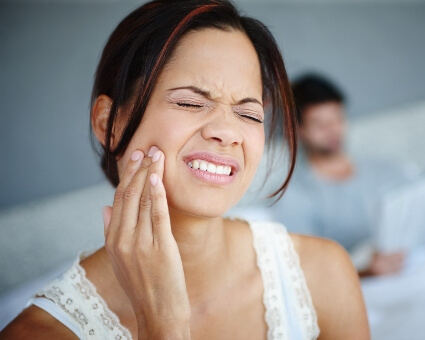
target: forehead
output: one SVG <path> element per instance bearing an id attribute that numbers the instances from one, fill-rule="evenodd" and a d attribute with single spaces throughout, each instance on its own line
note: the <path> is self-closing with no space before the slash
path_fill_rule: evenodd
<path id="1" fill-rule="evenodd" d="M 309 121 L 313 122 L 326 121 L 336 119 L 340 119 L 344 118 L 344 108 L 342 104 L 338 102 L 332 102 L 328 102 L 317 104 L 313 104 L 307 107 L 304 112 L 303 117 L 303 121 Z"/>
<path id="2" fill-rule="evenodd" d="M 256 51 L 248 37 L 242 32 L 233 30 L 229 31 L 208 28 L 197 31 L 192 31 L 183 36 L 176 47 L 172 57 L 165 67 L 160 76 L 157 83 L 159 87 L 164 86 L 173 87 L 185 85 L 193 85 L 210 92 L 212 96 L 220 97 L 226 95 L 249 96 L 262 96 L 262 86 L 260 65 Z"/>

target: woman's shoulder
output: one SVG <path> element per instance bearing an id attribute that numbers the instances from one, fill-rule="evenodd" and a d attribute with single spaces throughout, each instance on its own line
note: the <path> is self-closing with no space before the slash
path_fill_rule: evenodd
<path id="1" fill-rule="evenodd" d="M 307 283 L 312 294 L 317 296 L 325 292 L 325 289 L 329 289 L 329 291 L 338 290 L 346 286 L 347 282 L 358 286 L 359 282 L 357 273 L 348 254 L 344 248 L 336 242 L 325 238 L 289 233 L 300 260 L 300 264 L 306 278 Z"/>
<path id="2" fill-rule="evenodd" d="M 81 286 L 85 278 L 85 272 L 79 263 L 85 258 L 91 258 L 93 251 L 80 253 L 72 265 L 60 275 L 44 285 L 28 303 L 29 306 L 20 313 L 4 330 L 1 334 L 0 339 L 6 338 L 21 339 L 27 338 L 36 339 L 48 339 L 52 338 L 74 339 L 78 338 L 69 326 L 69 321 L 66 316 L 71 315 L 77 302 L 76 286 Z"/>
<path id="3" fill-rule="evenodd" d="M 81 253 L 71 267 L 61 275 L 44 286 L 31 301 L 31 305 L 20 314 L 0 335 L 0 339 L 16 338 L 46 339 L 73 339 L 77 338 L 76 334 L 83 334 L 88 335 L 95 334 L 99 337 L 117 335 L 124 339 L 131 339 L 129 331 L 121 324 L 118 316 L 115 312 L 118 299 L 122 305 L 124 300 L 120 292 L 112 282 L 108 264 L 103 255 L 104 249 L 102 248 L 95 252 L 92 251 Z"/>
<path id="4" fill-rule="evenodd" d="M 368 339 L 369 333 L 367 318 L 358 275 L 348 254 L 343 247 L 334 241 L 322 238 L 290 233 L 291 237 L 300 260 L 300 264 L 305 276 L 315 308 L 318 314 L 319 324 L 323 338 L 338 338 L 351 339 L 354 335 L 364 339 Z"/>
<path id="5" fill-rule="evenodd" d="M 325 238 L 289 233 L 300 260 L 300 264 L 306 278 L 310 290 L 313 296 L 316 296 L 316 301 L 327 289 L 332 292 L 335 288 L 337 291 L 346 286 L 347 282 L 358 285 L 359 281 L 357 273 L 348 254 L 343 247 L 336 242 Z"/>
<path id="6" fill-rule="evenodd" d="M 69 339 L 76 339 L 77 337 L 72 330 L 59 320 L 58 316 L 63 315 L 62 306 L 67 304 L 58 304 L 55 298 L 59 300 L 61 295 L 66 296 L 69 280 L 66 279 L 71 275 L 75 275 L 80 260 L 84 253 L 80 253 L 78 257 L 70 267 L 60 275 L 44 285 L 28 303 L 28 307 L 21 312 L 0 334 L 0 339 L 24 339 L 28 338 L 35 339 L 48 339 L 52 338 Z"/>
<path id="7" fill-rule="evenodd" d="M 320 273 L 323 273 L 324 268 L 319 269 L 317 265 L 320 263 L 327 263 L 326 271 L 336 270 L 339 271 L 343 267 L 352 268 L 351 260 L 348 254 L 344 248 L 336 242 L 332 240 L 320 237 L 305 235 L 289 232 L 290 237 L 299 256 L 302 267 L 309 270 L 316 270 Z"/>
<path id="8" fill-rule="evenodd" d="M 0 334 L 0 339 L 69 339 L 77 339 L 77 337 L 69 328 L 65 326 L 51 315 L 37 306 L 31 305 L 15 318 Z"/>
<path id="9" fill-rule="evenodd" d="M 341 289 L 346 286 L 347 281 L 352 285 L 359 286 L 359 281 L 357 273 L 348 254 L 343 247 L 334 241 L 328 239 L 289 232 L 283 224 L 270 221 L 263 221 L 259 222 L 251 222 L 250 224 L 254 237 L 257 243 L 261 243 L 266 250 L 270 247 L 274 247 L 283 250 L 282 254 L 286 257 L 290 257 L 298 263 L 303 273 L 312 296 L 317 298 L 315 302 L 327 291 L 325 290 Z"/>

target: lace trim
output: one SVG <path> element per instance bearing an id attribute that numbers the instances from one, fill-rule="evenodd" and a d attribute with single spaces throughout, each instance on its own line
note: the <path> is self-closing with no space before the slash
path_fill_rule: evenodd
<path id="1" fill-rule="evenodd" d="M 257 253 L 257 264 L 260 269 L 263 278 L 264 290 L 264 304 L 266 308 L 266 322 L 268 326 L 268 339 L 289 339 L 288 327 L 285 323 L 288 314 L 285 305 L 280 284 L 281 280 L 290 285 L 291 289 L 295 295 L 295 307 L 298 321 L 302 325 L 301 329 L 305 339 L 317 339 L 320 332 L 317 322 L 317 314 L 313 305 L 311 296 L 306 283 L 304 274 L 300 266 L 299 256 L 295 250 L 292 240 L 283 225 L 272 223 L 265 223 L 263 222 L 250 224 L 254 240 L 254 247 Z M 284 267 L 279 270 L 277 262 L 277 256 L 281 258 Z M 284 277 L 279 277 L 278 273 L 282 273 Z"/>
<path id="2" fill-rule="evenodd" d="M 278 242 L 278 243 L 282 245 L 282 251 L 283 257 L 286 261 L 288 270 L 286 277 L 292 284 L 293 290 L 295 292 L 298 304 L 296 304 L 296 308 L 299 320 L 303 320 L 305 325 L 305 333 L 306 339 L 317 339 L 320 332 L 317 320 L 317 314 L 313 304 L 311 295 L 306 282 L 305 276 L 300 264 L 299 256 L 295 249 L 294 245 L 290 236 L 284 227 L 278 225 L 274 227 Z"/>
<path id="3" fill-rule="evenodd" d="M 106 303 L 103 299 L 97 292 L 95 287 L 86 277 L 85 269 L 78 264 L 88 253 L 83 253 L 78 256 L 72 267 L 59 278 L 53 281 L 43 288 L 37 295 L 47 297 L 56 303 L 80 328 L 85 337 L 89 339 L 100 339 L 109 338 L 117 340 L 131 340 L 132 336 L 128 329 L 121 325 L 118 316 L 109 309 Z"/>
<path id="4" fill-rule="evenodd" d="M 279 279 L 274 277 L 275 269 L 275 263 L 274 258 L 266 238 L 262 233 L 257 231 L 254 223 L 249 223 L 251 228 L 253 236 L 253 243 L 257 258 L 257 265 L 259 268 L 262 276 L 264 289 L 263 298 L 263 302 L 266 310 L 265 315 L 265 320 L 268 327 L 267 335 L 267 339 L 271 340 L 274 339 L 288 339 L 287 328 L 284 323 L 285 320 L 286 310 L 282 310 L 284 307 L 283 301 L 280 300 L 279 288 L 275 286 Z"/>
<path id="5" fill-rule="evenodd" d="M 264 287 L 263 302 L 266 310 L 265 315 L 265 320 L 268 327 L 267 339 L 278 339 L 282 340 L 289 339 L 287 320 L 287 313 L 283 299 L 281 286 L 280 284 L 283 279 L 291 285 L 296 297 L 296 312 L 299 322 L 304 326 L 302 330 L 306 339 L 316 339 L 320 332 L 317 322 L 317 314 L 313 305 L 311 296 L 306 283 L 304 274 L 300 266 L 299 256 L 295 250 L 292 240 L 287 232 L 285 227 L 279 224 L 259 222 L 253 223 L 246 222 L 250 225 L 253 236 L 253 245 L 257 255 L 257 264 L 261 273 Z M 70 316 L 81 329 L 82 333 L 89 339 L 98 339 L 111 338 L 117 340 L 131 340 L 132 336 L 128 329 L 121 325 L 118 316 L 110 310 L 101 296 L 96 292 L 96 288 L 86 277 L 85 269 L 78 264 L 88 253 L 84 253 L 79 255 L 72 267 L 59 278 L 53 281 L 42 289 L 37 295 L 47 297 L 53 301 Z M 277 266 L 277 256 L 284 259 L 285 268 L 279 272 Z M 284 278 L 280 277 L 278 273 L 284 273 Z"/>

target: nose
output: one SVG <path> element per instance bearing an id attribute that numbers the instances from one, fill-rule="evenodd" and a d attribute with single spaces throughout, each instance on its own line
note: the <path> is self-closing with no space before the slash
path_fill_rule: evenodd
<path id="1" fill-rule="evenodd" d="M 216 141 L 221 146 L 238 145 L 242 144 L 243 137 L 233 112 L 231 108 L 227 109 L 219 110 L 210 113 L 210 119 L 205 124 L 202 129 L 202 135 L 204 139 L 212 141 Z"/>

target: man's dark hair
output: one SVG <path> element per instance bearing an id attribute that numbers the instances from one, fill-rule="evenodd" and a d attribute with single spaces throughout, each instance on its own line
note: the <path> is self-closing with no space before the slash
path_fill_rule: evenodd
<path id="1" fill-rule="evenodd" d="M 343 103 L 345 99 L 342 93 L 333 83 L 321 76 L 313 74 L 308 74 L 294 80 L 291 85 L 295 102 L 297 114 L 297 121 L 300 126 L 303 122 L 303 114 L 308 106 L 330 102 Z"/>

